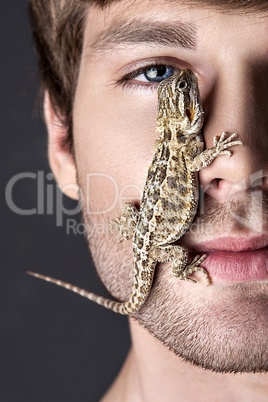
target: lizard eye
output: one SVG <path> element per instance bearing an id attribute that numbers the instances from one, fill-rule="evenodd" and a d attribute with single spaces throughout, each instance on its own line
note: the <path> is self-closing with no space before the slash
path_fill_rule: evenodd
<path id="1" fill-rule="evenodd" d="M 187 90 L 188 86 L 188 84 L 186 80 L 182 79 L 178 84 L 178 88 L 180 92 L 185 92 Z"/>

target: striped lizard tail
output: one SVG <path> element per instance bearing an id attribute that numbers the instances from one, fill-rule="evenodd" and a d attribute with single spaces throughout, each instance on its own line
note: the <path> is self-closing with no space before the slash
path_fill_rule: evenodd
<path id="1" fill-rule="evenodd" d="M 63 281 L 31 271 L 27 271 L 26 274 L 53 284 L 66 289 L 81 296 L 86 298 L 100 305 L 117 313 L 124 315 L 128 315 L 137 312 L 142 306 L 145 302 L 149 295 L 154 274 L 154 268 L 151 273 L 151 278 L 148 277 L 149 281 L 150 282 L 142 286 L 145 286 L 147 290 L 147 294 L 143 293 L 142 295 L 136 293 L 136 288 L 135 284 L 138 279 L 139 278 L 135 278 L 135 282 L 133 287 L 133 291 L 129 299 L 125 302 L 120 302 L 111 300 L 101 296 L 96 295 L 96 294 Z"/>

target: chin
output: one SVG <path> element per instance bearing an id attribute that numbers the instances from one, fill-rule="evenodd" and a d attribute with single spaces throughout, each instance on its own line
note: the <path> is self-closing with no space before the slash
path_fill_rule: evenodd
<path id="1" fill-rule="evenodd" d="M 217 286 L 208 288 L 199 284 L 179 283 L 167 279 L 168 275 L 167 270 L 164 275 L 158 275 L 148 302 L 134 318 L 167 348 L 180 358 L 201 368 L 221 373 L 245 373 L 268 372 L 268 283 L 248 283 L 238 284 L 222 287 Z"/>

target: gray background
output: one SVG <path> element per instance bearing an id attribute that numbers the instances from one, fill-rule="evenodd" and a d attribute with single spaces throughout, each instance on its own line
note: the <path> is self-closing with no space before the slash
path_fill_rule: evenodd
<path id="1" fill-rule="evenodd" d="M 39 115 L 38 80 L 36 62 L 27 15 L 27 0 L 22 0 L 1 1 L 0 9 L 1 51 L 0 65 L 1 95 L 0 99 L 1 159 L 0 179 L 1 183 L 1 211 L 0 328 L 0 402 L 67 402 L 98 401 L 118 370 L 127 352 L 129 344 L 127 318 L 119 316 L 67 291 L 25 275 L 25 270 L 31 270 L 57 277 L 99 293 L 105 293 L 92 265 L 85 240 L 82 235 L 67 234 L 66 226 L 56 227 L 56 215 L 38 214 L 24 217 L 13 212 L 8 208 L 5 198 L 5 189 L 9 181 L 14 175 L 25 172 L 36 174 L 40 172 L 45 174 L 45 188 L 49 187 L 56 199 L 56 184 L 46 177 L 50 170 L 47 162 L 46 135 L 43 123 Z M 31 179 L 17 181 L 12 196 L 17 206 L 28 210 L 37 206 L 37 180 Z M 76 204 L 64 198 L 65 208 L 74 208 Z M 44 202 L 44 208 L 56 207 L 49 202 Z M 75 219 L 79 224 L 80 216 L 76 214 Z"/>

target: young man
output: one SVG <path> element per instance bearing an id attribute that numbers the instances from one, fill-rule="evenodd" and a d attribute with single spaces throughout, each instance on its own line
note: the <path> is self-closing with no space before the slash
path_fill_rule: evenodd
<path id="1" fill-rule="evenodd" d="M 238 133 L 245 146 L 232 148 L 232 158 L 221 156 L 199 174 L 200 185 L 204 192 L 199 213 L 192 227 L 179 243 L 195 253 L 208 253 L 204 264 L 213 282 L 208 288 L 202 275 L 194 274 L 197 284 L 179 280 L 171 275 L 170 264 L 158 264 L 150 297 L 141 310 L 130 317 L 133 346 L 121 372 L 102 402 L 163 401 L 267 401 L 268 389 L 268 247 L 267 215 L 268 87 L 268 1 L 228 0 L 224 1 L 136 0 L 116 1 L 30 0 L 31 14 L 40 56 L 45 91 L 44 108 L 49 137 L 49 160 L 55 176 L 64 193 L 82 202 L 89 243 L 99 275 L 113 296 L 122 302 L 129 296 L 133 279 L 133 261 L 131 240 L 118 244 L 118 238 L 109 229 L 108 222 L 120 215 L 125 200 L 138 206 L 148 167 L 155 151 L 157 104 L 157 87 L 160 81 L 183 68 L 190 68 L 197 76 L 205 113 L 204 138 L 207 149 L 213 145 L 213 138 L 225 131 Z"/>

